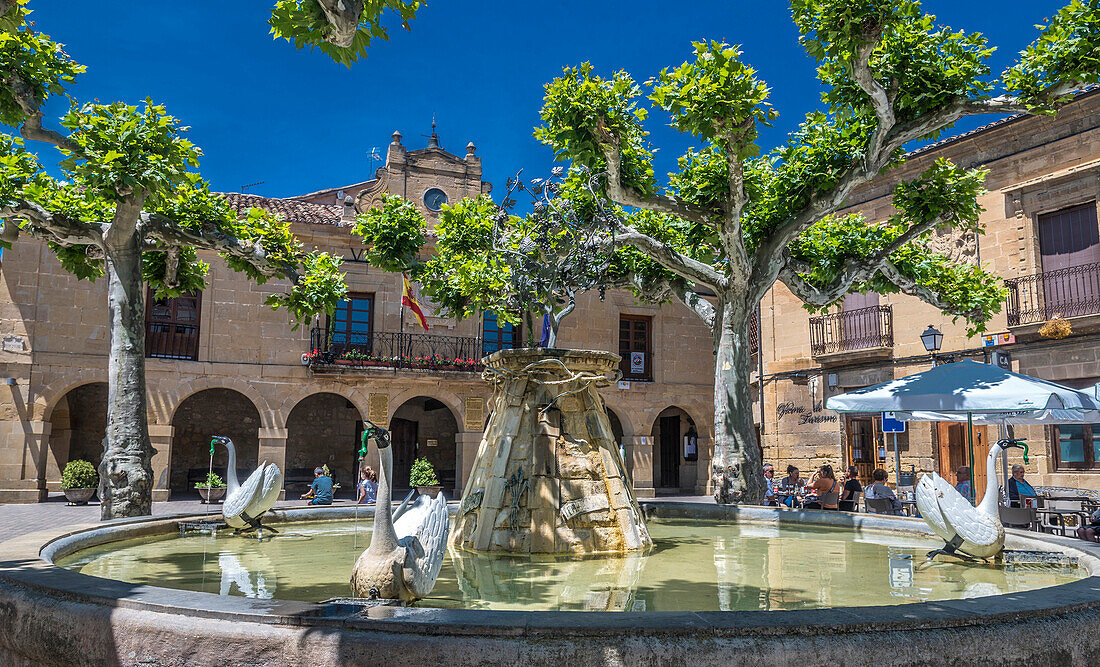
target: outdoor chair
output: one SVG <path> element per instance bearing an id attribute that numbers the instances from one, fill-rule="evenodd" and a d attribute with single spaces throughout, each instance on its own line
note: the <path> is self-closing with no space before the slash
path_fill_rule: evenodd
<path id="1" fill-rule="evenodd" d="M 837 506 L 839 498 L 839 492 L 830 492 L 824 493 L 821 497 L 821 504 L 822 508 L 829 506 Z"/>
<path id="2" fill-rule="evenodd" d="M 1038 523 L 1038 516 L 1035 508 L 1023 507 L 1007 507 L 1002 505 L 998 507 L 999 517 L 1001 521 L 1005 526 L 1010 527 L 1023 528 L 1029 530 L 1033 530 Z"/>
<path id="3" fill-rule="evenodd" d="M 865 498 L 864 502 L 867 513 L 885 514 L 894 515 L 898 510 L 894 509 L 892 502 L 889 498 Z"/>
<path id="4" fill-rule="evenodd" d="M 858 492 L 854 492 L 851 498 L 847 500 L 842 500 L 838 503 L 851 503 L 851 509 L 838 508 L 842 511 L 846 511 L 859 512 L 859 504 L 860 498 L 862 494 Z"/>

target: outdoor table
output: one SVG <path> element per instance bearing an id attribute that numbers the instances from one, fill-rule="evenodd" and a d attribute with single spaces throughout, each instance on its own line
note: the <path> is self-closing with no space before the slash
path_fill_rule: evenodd
<path id="1" fill-rule="evenodd" d="M 919 515 L 917 508 L 916 500 L 901 500 L 902 506 L 902 510 L 906 516 L 914 517 Z"/>
<path id="2" fill-rule="evenodd" d="M 1088 514 L 1080 510 L 1043 508 L 1035 510 L 1038 516 L 1047 516 L 1051 518 L 1051 528 L 1057 527 L 1061 532 L 1061 536 L 1066 536 L 1066 532 L 1067 528 L 1075 529 L 1087 523 Z M 1074 518 L 1071 522 L 1066 519 L 1071 516 Z"/>

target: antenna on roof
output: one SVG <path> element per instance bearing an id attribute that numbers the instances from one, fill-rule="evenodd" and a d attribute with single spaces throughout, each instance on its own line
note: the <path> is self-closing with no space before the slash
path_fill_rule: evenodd
<path id="1" fill-rule="evenodd" d="M 253 183 L 247 184 L 240 186 L 241 193 L 245 193 L 245 189 L 251 188 L 255 186 L 260 185 L 265 183 L 265 181 L 259 181 Z"/>
<path id="2" fill-rule="evenodd" d="M 369 154 L 370 164 L 370 171 L 367 173 L 373 177 L 374 172 L 373 165 L 376 160 L 380 162 L 382 161 L 382 159 L 378 152 L 378 147 L 372 147 Z"/>

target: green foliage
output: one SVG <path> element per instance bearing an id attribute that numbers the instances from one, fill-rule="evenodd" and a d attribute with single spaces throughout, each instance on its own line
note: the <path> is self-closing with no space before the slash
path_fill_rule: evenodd
<path id="1" fill-rule="evenodd" d="M 398 196 L 384 195 L 381 207 L 373 208 L 358 216 L 353 231 L 363 238 L 363 242 L 367 246 L 364 257 L 372 265 L 388 271 L 403 272 L 415 266 L 421 248 L 425 242 L 426 224 L 422 215 L 413 203 Z"/>
<path id="2" fill-rule="evenodd" d="M 553 149 L 557 159 L 567 159 L 596 173 L 607 169 L 601 143 L 616 146 L 622 155 L 622 181 L 626 186 L 647 194 L 654 191 L 655 184 L 650 152 L 646 139 L 648 133 L 640 125 L 648 113 L 633 101 L 641 94 L 640 88 L 628 74 L 622 71 L 615 73 L 610 81 L 593 74 L 593 67 L 587 62 L 577 67 L 563 69 L 563 75 L 545 86 L 546 94 L 540 115 L 545 124 L 534 131 L 536 138 Z"/>
<path id="3" fill-rule="evenodd" d="M 424 3 L 416 1 L 407 2 L 403 0 L 344 0 L 349 3 L 357 3 L 363 6 L 359 26 L 349 47 L 340 47 L 325 41 L 330 26 L 317 0 L 277 0 L 268 21 L 274 38 L 282 38 L 290 42 L 299 50 L 306 46 L 318 49 L 332 58 L 335 62 L 349 66 L 365 55 L 373 39 L 389 40 L 389 33 L 382 24 L 384 12 L 389 9 L 400 18 L 402 27 L 407 30 L 417 11 Z"/>
<path id="4" fill-rule="evenodd" d="M 343 273 L 338 272 L 343 258 L 327 253 L 308 253 L 297 258 L 299 269 L 299 277 L 287 293 L 270 295 L 264 302 L 273 308 L 283 308 L 291 314 L 295 331 L 301 323 L 307 323 L 314 314 L 325 313 L 330 315 L 334 312 L 339 301 L 345 297 L 347 289 Z"/>
<path id="5" fill-rule="evenodd" d="M 1037 26 L 1041 35 L 1022 52 L 1019 61 L 1002 74 L 1007 91 L 1021 97 L 1033 111 L 1050 111 L 1054 103 L 1066 100 L 1068 96 L 1058 96 L 1051 99 L 1041 93 L 1060 82 L 1071 81 L 1096 84 L 1100 70 L 1100 7 L 1095 0 L 1074 0 L 1063 8 L 1045 25 Z"/>
<path id="6" fill-rule="evenodd" d="M 197 167 L 201 151 L 180 134 L 190 128 L 183 127 L 160 106 L 147 99 L 144 109 L 118 102 L 110 104 L 86 104 L 71 108 L 60 123 L 72 131 L 69 139 L 77 148 L 72 151 L 63 151 L 68 156 L 59 164 L 71 178 L 108 201 L 115 201 L 139 189 L 146 191 L 146 202 L 154 207 L 172 193 L 179 184 L 188 182 L 188 168 Z"/>
<path id="7" fill-rule="evenodd" d="M 60 44 L 54 42 L 46 35 L 32 31 L 24 23 L 26 0 L 22 0 L 0 19 L 0 72 L 4 73 L 0 80 L 0 123 L 12 126 L 19 126 L 25 118 L 25 112 L 17 102 L 13 85 L 14 81 L 21 81 L 33 104 L 41 104 L 48 95 L 62 93 L 66 84 L 71 83 L 85 68 L 71 60 Z"/>
<path id="8" fill-rule="evenodd" d="M 776 117 L 775 111 L 766 101 L 769 94 L 767 86 L 755 77 L 755 71 L 740 60 L 741 52 L 738 48 L 714 41 L 693 43 L 696 59 L 672 69 L 663 69 L 657 77 L 646 83 L 653 88 L 649 98 L 660 108 L 671 114 L 673 127 L 701 139 L 725 144 L 728 139 L 734 140 L 741 158 L 758 153 L 754 143 L 757 135 L 756 122 L 767 125 Z"/>
<path id="9" fill-rule="evenodd" d="M 99 480 L 99 475 L 95 468 L 89 461 L 77 459 L 68 462 L 62 472 L 61 489 L 77 489 L 94 488 L 98 486 Z"/>
<path id="10" fill-rule="evenodd" d="M 206 479 L 195 483 L 194 488 L 199 489 L 218 488 L 222 488 L 226 486 L 225 483 L 219 475 L 213 472 L 208 472 Z"/>
<path id="11" fill-rule="evenodd" d="M 439 483 L 433 465 L 428 459 L 420 457 L 414 460 L 410 470 L 410 485 L 414 487 L 439 486 Z"/>

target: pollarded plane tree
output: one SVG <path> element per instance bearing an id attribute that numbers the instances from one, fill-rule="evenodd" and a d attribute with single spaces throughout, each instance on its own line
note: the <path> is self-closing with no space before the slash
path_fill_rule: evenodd
<path id="1" fill-rule="evenodd" d="M 493 311 L 503 323 L 519 324 L 525 318 L 528 343 L 532 348 L 539 342 L 533 337 L 538 330 L 530 315 L 542 315 L 547 325 L 546 347 L 555 348 L 561 321 L 575 310 L 577 293 L 592 289 L 605 290 L 612 262 L 610 234 L 589 223 L 592 197 L 562 196 L 563 184 L 559 167 L 552 177 L 524 182 L 518 176 L 508 179 L 506 195 L 498 205 L 485 195 L 444 206 L 428 242 L 426 221 L 413 204 L 399 197 L 384 197 L 383 205 L 359 215 L 354 231 L 364 238 L 367 259 L 373 266 L 409 274 L 446 316 L 462 319 Z M 523 216 L 513 215 L 517 196 L 529 196 L 531 211 Z"/>
<path id="2" fill-rule="evenodd" d="M 282 38 L 292 43 L 298 50 L 306 46 L 318 49 L 339 63 L 349 66 L 364 55 L 374 39 L 389 40 L 389 35 L 384 23 L 387 9 L 400 19 L 402 27 L 406 30 L 423 2 L 399 0 L 277 0 L 272 8 L 268 23 L 275 38 Z"/>
<path id="3" fill-rule="evenodd" d="M 718 43 L 696 43 L 693 60 L 664 70 L 645 84 L 652 106 L 670 114 L 672 127 L 691 135 L 703 145 L 684 154 L 663 188 L 655 180 L 644 122 L 648 111 L 637 104 L 643 89 L 624 71 L 602 79 L 588 63 L 569 69 L 548 85 L 536 137 L 553 148 L 558 158 L 605 175 L 598 192 L 631 214 L 606 216 L 616 243 L 631 245 L 672 279 L 672 287 L 713 331 L 715 346 L 715 443 L 712 474 L 717 502 L 761 501 L 763 492 L 750 397 L 749 321 L 762 296 L 779 280 L 811 310 L 827 308 L 851 292 L 907 293 L 965 320 L 978 332 L 1003 301 L 997 278 L 977 266 L 956 264 L 928 249 L 925 240 L 935 228 L 980 232 L 978 203 L 985 172 L 938 161 L 912 182 L 898 184 L 893 194 L 894 216 L 873 225 L 856 214 L 840 214 L 852 190 L 904 162 L 903 146 L 937 135 L 963 117 L 980 114 L 1053 113 L 1076 92 L 1096 82 L 1100 64 L 1100 14 L 1096 0 L 1073 1 L 1041 27 L 1039 36 L 1000 77 L 992 77 L 987 62 L 992 50 L 983 36 L 942 27 L 915 2 L 907 0 L 792 0 L 792 13 L 806 51 L 818 62 L 817 75 L 825 87 L 824 110 L 812 112 L 784 144 L 762 155 L 757 146 L 758 128 L 774 119 L 767 87 L 743 61 L 739 49 Z"/>
<path id="4" fill-rule="evenodd" d="M 215 251 L 230 266 L 260 284 L 272 278 L 289 280 L 289 290 L 269 296 L 269 306 L 286 308 L 298 324 L 320 311 L 332 311 L 345 290 L 339 257 L 304 252 L 287 223 L 256 208 L 241 216 L 193 170 L 202 152 L 182 135 L 187 128 L 148 99 L 143 106 L 74 102 L 60 120 L 61 132 L 44 126 L 42 105 L 50 95 L 59 95 L 85 69 L 66 54 L 61 46 L 27 25 L 24 4 L 16 4 L 0 17 L 0 123 L 18 129 L 21 137 L 0 132 L 0 215 L 3 219 L 2 246 L 9 248 L 22 234 L 44 241 L 65 269 L 80 279 L 107 278 L 109 333 L 107 440 L 100 470 L 103 519 L 150 514 L 153 481 L 146 413 L 144 295 L 148 284 L 160 299 L 204 288 L 208 265 L 199 259 L 197 250 Z M 24 140 L 56 147 L 62 155 L 58 167 L 65 179 L 51 178 Z"/>

